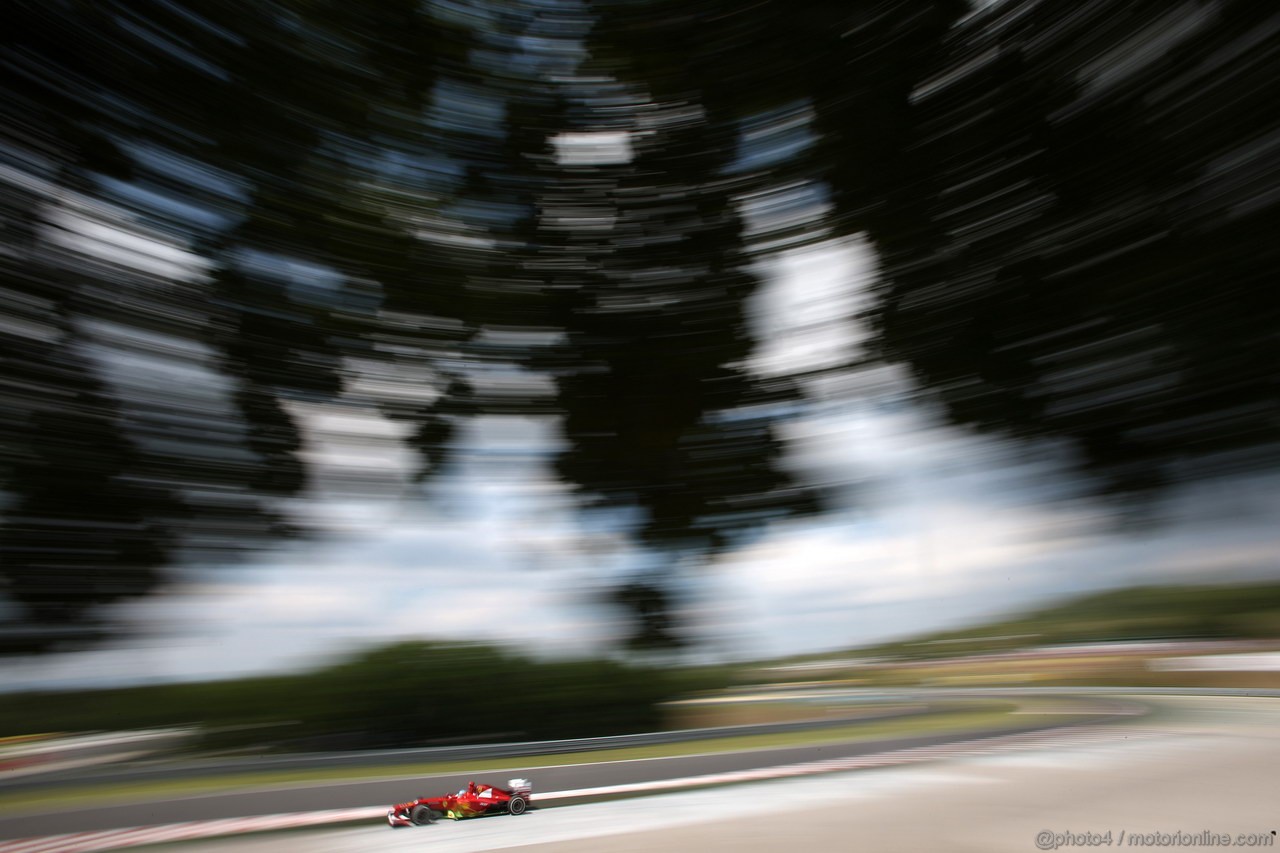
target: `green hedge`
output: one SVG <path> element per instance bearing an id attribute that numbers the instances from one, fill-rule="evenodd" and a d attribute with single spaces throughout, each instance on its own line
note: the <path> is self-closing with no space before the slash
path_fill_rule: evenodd
<path id="1" fill-rule="evenodd" d="M 662 728 L 659 703 L 692 690 L 719 686 L 709 674 L 631 665 L 609 660 L 533 661 L 490 646 L 407 642 L 368 651 L 336 665 L 298 675 L 83 691 L 0 695 L 0 736 L 56 731 L 117 730 L 197 724 L 201 733 L 198 746 L 205 749 L 266 748 L 280 750 L 355 749 L 470 742 L 600 736 Z"/>

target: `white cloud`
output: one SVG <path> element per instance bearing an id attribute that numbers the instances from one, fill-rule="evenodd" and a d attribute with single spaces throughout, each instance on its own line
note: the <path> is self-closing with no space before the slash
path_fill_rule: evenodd
<path id="1" fill-rule="evenodd" d="M 850 645 L 969 623 L 1044 604 L 1057 597 L 1131 585 L 1278 578 L 1275 554 L 1280 553 L 1280 478 L 1265 476 L 1182 486 L 1166 497 L 1160 524 L 1137 530 L 1123 527 L 1114 510 L 1074 495 L 1067 454 L 1055 445 L 1018 445 L 939 424 L 927 407 L 877 406 L 873 400 L 826 410 L 790 428 L 795 467 L 812 477 L 846 487 L 852 498 L 845 512 L 812 521 L 779 524 L 753 546 L 723 556 L 717 563 L 711 599 L 735 600 L 737 605 L 713 612 L 721 631 L 755 654 L 785 654 Z M 1228 494 L 1236 499 L 1225 511 L 1220 505 Z"/>
<path id="2" fill-rule="evenodd" d="M 761 343 L 751 361 L 754 369 L 766 375 L 783 375 L 846 363 L 853 357 L 865 336 L 851 318 L 866 307 L 865 290 L 869 283 L 874 264 L 870 249 L 862 240 L 830 240 L 818 245 L 771 255 L 756 268 L 772 284 L 761 289 L 753 301 L 754 332 Z"/>
<path id="3" fill-rule="evenodd" d="M 561 165 L 603 165 L 629 163 L 633 157 L 633 153 L 630 134 L 624 131 L 560 133 L 552 137 L 552 142 L 556 152 L 557 163 Z"/>
<path id="4" fill-rule="evenodd" d="M 146 273 L 175 282 L 190 283 L 207 280 L 210 265 L 208 261 L 187 249 L 185 245 L 135 223 L 130 212 L 120 207 L 66 195 L 58 204 L 49 206 L 45 213 L 47 225 L 41 234 L 47 244 L 85 258 L 111 263 L 139 273 Z"/>
<path id="5" fill-rule="evenodd" d="M 850 645 L 970 623 L 1066 595 L 1141 583 L 1277 576 L 1280 547 L 1280 486 L 1272 476 L 1182 487 L 1168 496 L 1165 524 L 1136 533 L 1117 531 L 1113 513 L 1073 494 L 1069 452 L 1057 444 L 1013 444 L 944 425 L 936 411 L 918 401 L 904 371 L 890 368 L 841 380 L 863 395 L 840 401 L 824 383 L 810 385 L 818 404 L 787 427 L 791 466 L 807 478 L 836 488 L 845 502 L 826 517 L 775 524 L 751 545 L 719 557 L 689 584 L 699 597 L 688 608 L 710 649 L 738 657 L 777 655 Z M 320 494 L 306 509 L 331 535 L 287 548 L 266 564 L 193 575 L 173 593 L 122 608 L 156 637 L 89 653 L 3 664 L 4 681 L 16 685 L 75 679 L 135 680 L 153 677 L 205 677 L 298 666 L 369 644 L 404 638 L 488 639 L 547 654 L 596 653 L 620 630 L 596 602 L 601 591 L 644 559 L 613 527 L 574 516 L 572 492 L 552 477 L 548 456 L 562 443 L 554 419 L 481 418 L 465 429 L 456 465 L 428 487 L 433 504 L 416 501 L 406 475 L 415 465 L 404 444 L 405 427 L 365 408 L 297 405 L 312 457 L 330 472 L 372 470 L 404 489 L 363 498 Z M 757 322 L 772 341 L 757 360 L 762 373 L 823 365 L 857 351 L 859 333 L 822 319 L 855 311 L 870 263 L 855 245 L 830 245 L 780 260 L 770 271 L 780 278 L 756 302 Z"/>

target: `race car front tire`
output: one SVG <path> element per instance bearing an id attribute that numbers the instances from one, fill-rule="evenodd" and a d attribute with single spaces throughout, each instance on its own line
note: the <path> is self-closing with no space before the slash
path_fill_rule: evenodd
<path id="1" fill-rule="evenodd" d="M 509 814 L 516 815 L 523 814 L 527 808 L 527 802 L 523 797 L 515 796 L 509 800 L 507 805 Z"/>
<path id="2" fill-rule="evenodd" d="M 437 820 L 438 815 L 428 807 L 424 805 L 418 805 L 410 812 L 410 818 L 413 824 L 418 826 L 427 825 L 433 823 Z"/>

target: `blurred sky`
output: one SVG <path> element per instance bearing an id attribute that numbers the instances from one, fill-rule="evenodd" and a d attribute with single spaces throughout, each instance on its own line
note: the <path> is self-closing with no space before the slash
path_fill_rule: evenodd
<path id="1" fill-rule="evenodd" d="M 775 524 L 747 546 L 722 555 L 688 581 L 688 614 L 707 657 L 741 659 L 833 649 L 965 624 L 1081 592 L 1140 584 L 1259 578 L 1272 567 L 1280 544 L 1280 511 L 1274 476 L 1211 481 L 1173 489 L 1162 501 L 1159 523 L 1125 527 L 1108 506 L 1075 494 L 1064 448 L 1050 444 L 1017 444 L 945 426 L 902 372 L 890 368 L 812 381 L 807 390 L 815 403 L 787 425 L 791 464 L 805 478 L 831 484 L 840 498 L 829 515 Z M 10 688 L 219 677 L 313 665 L 370 644 L 415 637 L 504 642 L 538 655 L 592 655 L 623 632 L 613 613 L 599 606 L 597 597 L 609 584 L 644 566 L 645 556 L 602 519 L 583 520 L 549 469 L 558 441 L 554 419 L 488 417 L 471 422 L 456 467 L 423 488 L 405 479 L 412 466 L 400 426 L 355 407 L 294 404 L 308 435 L 307 459 L 319 468 L 313 493 L 293 510 L 328 533 L 290 545 L 256 564 L 188 571 L 165 592 L 120 606 L 139 633 L 90 652 L 0 662 L 0 682 Z M 843 362 L 859 345 L 857 326 L 847 321 L 860 307 L 873 264 L 865 246 L 852 242 L 792 250 L 761 267 L 769 282 L 754 306 L 761 339 L 755 370 L 781 374 Z M 173 395 L 201 376 L 199 353 L 183 366 L 111 362 L 103 348 L 103 372 Z M 371 484 L 367 498 L 327 488 L 354 470 Z"/>

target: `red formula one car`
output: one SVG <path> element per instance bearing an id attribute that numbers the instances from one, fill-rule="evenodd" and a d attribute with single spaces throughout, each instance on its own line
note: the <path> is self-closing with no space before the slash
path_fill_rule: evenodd
<path id="1" fill-rule="evenodd" d="M 454 820 L 490 814 L 507 814 L 518 815 L 525 812 L 531 798 L 531 783 L 524 779 L 511 779 L 506 788 L 473 782 L 469 782 L 467 787 L 455 793 L 436 797 L 425 797 L 395 805 L 388 813 L 387 818 L 392 827 L 431 824 L 443 816 Z"/>

